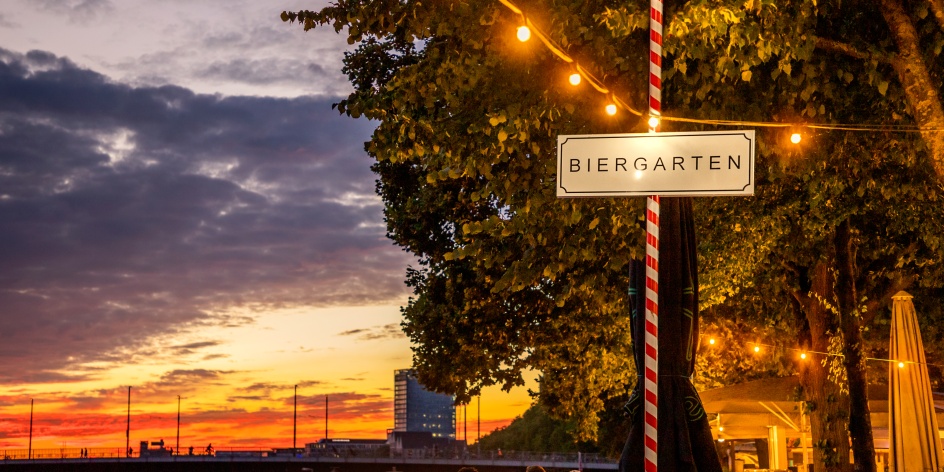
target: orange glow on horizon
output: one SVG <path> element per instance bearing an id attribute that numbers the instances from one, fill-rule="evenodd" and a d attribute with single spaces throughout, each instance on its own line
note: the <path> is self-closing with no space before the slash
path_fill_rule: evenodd
<path id="1" fill-rule="evenodd" d="M 87 448 L 124 448 L 128 423 L 128 383 L 131 387 L 130 446 L 137 452 L 140 441 L 164 441 L 165 447 L 176 447 L 178 394 L 180 398 L 180 450 L 183 455 L 191 445 L 200 452 L 211 442 L 215 448 L 257 446 L 270 448 L 292 446 L 295 384 L 297 388 L 297 447 L 325 437 L 325 395 L 328 399 L 328 435 L 334 438 L 386 439 L 386 431 L 393 427 L 393 371 L 411 366 L 411 353 L 408 339 L 399 332 L 399 305 L 393 306 L 287 309 L 254 315 L 255 322 L 239 326 L 200 330 L 192 339 L 179 337 L 155 343 L 157 352 L 161 346 L 209 346 L 195 356 L 138 356 L 132 361 L 109 365 L 77 366 L 75 370 L 94 373 L 74 380 L 0 387 L 0 448 L 26 450 L 29 443 L 30 403 L 33 399 L 32 449 Z M 481 408 L 482 432 L 477 431 L 477 398 L 467 405 L 465 423 L 457 424 L 457 437 L 468 434 L 470 443 L 521 415 L 532 404 L 526 389 L 536 387 L 533 382 L 508 394 L 493 386 L 483 392 Z M 208 339 L 226 339 L 225 346 L 200 341 Z"/>

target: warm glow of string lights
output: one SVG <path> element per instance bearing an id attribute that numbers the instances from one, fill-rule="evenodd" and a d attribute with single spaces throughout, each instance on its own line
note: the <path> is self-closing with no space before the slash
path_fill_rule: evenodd
<path id="1" fill-rule="evenodd" d="M 802 360 L 807 360 L 814 354 L 824 356 L 845 357 L 840 353 L 833 353 L 786 347 L 760 343 L 758 342 L 748 342 L 754 353 L 760 353 L 763 346 L 770 348 L 771 352 L 778 349 L 797 352 L 797 357 Z M 929 366 L 934 366 L 944 368 L 944 364 L 922 363 L 911 361 L 901 361 L 896 359 L 865 357 L 865 360 L 870 361 L 887 362 L 895 364 L 900 368 L 904 368 L 907 363 L 921 364 Z"/>
<path id="2" fill-rule="evenodd" d="M 716 340 L 714 338 L 710 338 L 708 342 L 710 346 L 711 345 L 715 345 L 716 344 Z"/>
<path id="3" fill-rule="evenodd" d="M 529 27 L 523 25 L 519 27 L 518 26 L 516 35 L 518 40 L 522 42 L 525 42 L 529 40 L 531 36 L 531 31 Z"/>
<path id="4" fill-rule="evenodd" d="M 651 129 L 654 129 L 659 127 L 660 122 L 660 118 L 656 116 L 650 116 L 647 123 Z"/>
<path id="5" fill-rule="evenodd" d="M 581 82 L 581 78 L 580 74 L 575 72 L 576 73 L 572 73 L 569 77 L 569 83 L 574 86 L 578 86 Z"/>
<path id="6" fill-rule="evenodd" d="M 910 125 L 884 124 L 806 124 L 800 125 L 793 123 L 729 120 L 714 120 L 667 116 L 663 115 L 660 120 L 720 126 L 744 126 L 817 129 L 860 132 L 874 132 L 878 131 L 893 132 L 915 132 L 944 131 L 943 127 L 925 127 Z M 637 116 L 642 116 L 642 113 L 614 95 L 601 80 L 594 76 L 571 57 L 555 42 L 526 19 L 527 26 L 520 26 L 517 31 L 518 39 L 523 42 L 529 40 L 532 32 L 540 38 L 542 42 L 555 56 L 579 70 L 583 76 L 598 92 L 612 96 L 614 101 L 614 106 L 618 105 Z M 510 10 L 525 19 L 525 13 L 510 0 L 498 0 Z M 795 132 L 790 135 L 790 141 L 797 145 L 801 139 L 801 135 Z"/>
<path id="7" fill-rule="evenodd" d="M 616 114 L 617 112 L 617 107 L 615 104 L 611 103 L 606 105 L 605 110 L 607 114 L 612 116 Z"/>

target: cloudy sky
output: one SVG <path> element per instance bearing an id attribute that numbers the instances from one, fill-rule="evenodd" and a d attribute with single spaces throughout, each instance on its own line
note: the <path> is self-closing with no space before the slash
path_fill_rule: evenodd
<path id="1" fill-rule="evenodd" d="M 410 345 L 399 329 L 399 308 L 409 296 L 402 277 L 412 259 L 384 237 L 382 210 L 363 145 L 373 128 L 369 122 L 341 117 L 330 107 L 350 89 L 339 69 L 347 41 L 330 30 L 305 32 L 278 19 L 282 10 L 318 9 L 327 2 L 210 0 L 0 0 L 0 448 L 27 447 L 30 400 L 34 402 L 33 447 L 107 447 L 124 445 L 128 391 L 131 386 L 131 443 L 174 437 L 180 395 L 181 446 L 291 445 L 294 386 L 298 385 L 299 444 L 324 437 L 325 396 L 329 398 L 331 437 L 381 438 L 393 424 L 393 370 L 410 366 Z M 490 391 L 482 397 L 482 432 L 506 423 L 528 405 L 526 393 Z M 470 440 L 476 438 L 474 404 L 469 410 Z"/>

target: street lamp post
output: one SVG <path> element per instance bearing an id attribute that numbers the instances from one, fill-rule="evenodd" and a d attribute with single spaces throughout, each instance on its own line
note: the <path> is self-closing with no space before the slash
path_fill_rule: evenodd
<path id="1" fill-rule="evenodd" d="M 477 425 L 476 429 L 477 435 L 477 456 L 480 457 L 481 455 L 480 433 L 481 427 L 481 393 L 480 393 L 477 400 Z"/>
<path id="2" fill-rule="evenodd" d="M 180 425 L 180 413 L 181 399 L 180 395 L 177 395 L 178 402 L 177 417 L 177 422 L 176 443 L 175 447 L 176 451 L 175 454 L 179 456 L 179 447 Z"/>
<path id="3" fill-rule="evenodd" d="M 128 387 L 127 408 L 126 436 L 126 446 L 125 450 L 126 454 L 126 457 L 130 457 L 130 415 L 131 393 L 131 386 Z"/>
<path id="4" fill-rule="evenodd" d="M 296 454 L 296 448 L 297 426 L 297 384 L 294 387 L 294 398 L 293 421 L 293 453 L 292 451 L 293 458 Z"/>
<path id="5" fill-rule="evenodd" d="M 32 443 L 33 419 L 33 413 L 34 399 L 31 399 L 30 417 L 29 428 L 29 438 L 28 455 L 28 459 L 31 459 L 31 455 L 32 449 L 31 445 Z"/>

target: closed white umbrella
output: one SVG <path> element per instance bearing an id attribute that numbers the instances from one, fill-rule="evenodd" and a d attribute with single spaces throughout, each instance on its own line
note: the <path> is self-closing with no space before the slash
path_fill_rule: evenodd
<path id="1" fill-rule="evenodd" d="M 889 417 L 890 471 L 898 472 L 939 471 L 944 464 L 944 456 L 941 445 L 922 340 L 911 295 L 901 290 L 894 296 L 890 346 L 890 357 L 903 363 L 902 368 L 898 362 L 890 363 L 889 388 Z"/>

